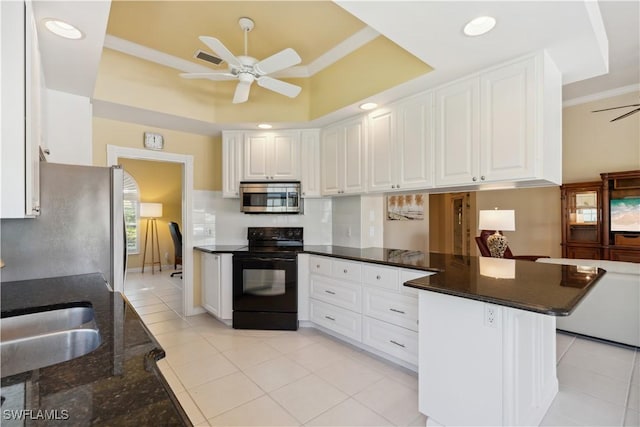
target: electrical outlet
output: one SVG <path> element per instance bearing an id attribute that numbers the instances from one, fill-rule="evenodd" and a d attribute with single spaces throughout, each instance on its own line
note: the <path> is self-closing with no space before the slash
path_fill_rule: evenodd
<path id="1" fill-rule="evenodd" d="M 498 316 L 498 308 L 494 305 L 489 304 L 485 304 L 485 317 L 484 321 L 485 325 L 489 327 L 494 328 L 497 326 Z"/>
<path id="2" fill-rule="evenodd" d="M 164 255 L 165 261 L 168 261 L 169 257 L 169 253 L 167 252 L 166 251 Z"/>

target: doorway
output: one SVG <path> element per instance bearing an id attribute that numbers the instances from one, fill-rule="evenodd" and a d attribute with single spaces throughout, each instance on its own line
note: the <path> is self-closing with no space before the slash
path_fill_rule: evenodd
<path id="1" fill-rule="evenodd" d="M 452 225 L 451 230 L 451 234 L 453 254 L 470 256 L 470 220 L 469 222 L 470 210 L 469 193 L 458 193 L 451 196 L 450 220 Z"/>
<path id="2" fill-rule="evenodd" d="M 192 225 L 192 217 L 193 169 L 193 156 L 162 152 L 107 145 L 107 162 L 108 166 L 117 165 L 120 158 L 175 163 L 181 165 L 181 216 L 183 247 L 182 283 L 183 287 L 182 298 L 182 311 L 186 317 L 201 312 L 194 307 L 193 296 L 193 260 Z M 124 289 L 114 289 L 115 291 L 124 292 Z"/>

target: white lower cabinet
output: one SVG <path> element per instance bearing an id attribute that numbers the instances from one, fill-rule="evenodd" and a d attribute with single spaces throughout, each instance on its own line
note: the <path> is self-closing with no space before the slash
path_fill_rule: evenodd
<path id="1" fill-rule="evenodd" d="M 414 365 L 418 365 L 418 333 L 410 330 L 387 323 L 364 315 L 362 325 L 362 341 L 363 343 Z"/>
<path id="2" fill-rule="evenodd" d="M 358 342 L 362 341 L 362 317 L 360 313 L 356 313 L 342 308 L 313 299 L 310 300 L 310 317 L 311 321 L 317 324 Z"/>
<path id="3" fill-rule="evenodd" d="M 415 297 L 408 296 L 376 289 L 364 288 L 364 301 L 363 314 L 372 317 L 418 332 L 418 303 Z"/>
<path id="4" fill-rule="evenodd" d="M 232 306 L 232 254 L 228 253 L 222 254 L 214 254 L 202 252 L 201 259 L 202 306 L 210 313 L 221 320 L 231 320 L 233 311 Z"/>
<path id="5" fill-rule="evenodd" d="M 418 302 L 417 295 L 407 291 L 402 282 L 418 277 L 422 277 L 433 273 L 387 266 L 372 263 L 351 261 L 322 256 L 311 255 L 308 262 L 309 276 L 309 321 L 358 343 L 364 344 L 362 347 L 396 362 L 406 362 L 407 366 L 416 369 L 418 357 Z"/>

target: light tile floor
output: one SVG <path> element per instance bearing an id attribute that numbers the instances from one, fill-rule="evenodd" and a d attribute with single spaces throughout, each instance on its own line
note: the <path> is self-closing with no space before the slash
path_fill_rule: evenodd
<path id="1" fill-rule="evenodd" d="M 170 271 L 157 274 L 128 273 L 125 294 L 168 355 L 158 365 L 195 426 L 424 426 L 426 418 L 417 411 L 417 374 L 387 362 L 311 328 L 302 328 L 295 332 L 234 330 L 206 314 L 188 317 L 182 316 L 182 283 L 180 278 L 169 278 Z M 560 390 L 541 425 L 550 426 L 640 426 L 640 352 L 633 348 L 608 344 L 563 333 L 557 333 L 557 368 Z"/>

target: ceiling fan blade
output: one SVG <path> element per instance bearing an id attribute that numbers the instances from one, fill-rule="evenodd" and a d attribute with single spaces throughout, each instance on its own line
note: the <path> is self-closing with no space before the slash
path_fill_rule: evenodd
<path id="1" fill-rule="evenodd" d="M 241 67 L 242 65 L 239 59 L 230 52 L 222 42 L 215 38 L 208 36 L 200 36 L 199 39 L 205 44 L 214 52 L 225 61 L 230 65 L 237 67 Z"/>
<path id="2" fill-rule="evenodd" d="M 638 109 L 633 110 L 622 115 L 611 120 L 610 122 L 612 122 L 629 116 L 640 111 L 640 108 L 636 108 Z"/>
<path id="3" fill-rule="evenodd" d="M 281 94 L 287 96 L 291 98 L 295 98 L 301 91 L 301 87 L 296 85 L 292 84 L 276 79 L 266 76 L 262 76 L 257 79 L 258 85 L 264 88 Z"/>
<path id="4" fill-rule="evenodd" d="M 631 104 L 633 105 L 628 105 L 616 107 L 609 108 L 597 110 L 591 111 L 594 112 L 599 112 L 606 111 L 623 108 L 632 107 L 640 107 L 640 104 Z"/>
<path id="5" fill-rule="evenodd" d="M 207 79 L 217 81 L 235 80 L 237 77 L 233 74 L 225 72 L 218 72 L 220 73 L 212 72 L 208 73 L 181 73 L 180 77 L 188 79 Z"/>
<path id="6" fill-rule="evenodd" d="M 234 104 L 246 102 L 248 100 L 251 84 L 251 82 L 240 81 L 237 86 L 234 95 L 233 102 Z"/>
<path id="7" fill-rule="evenodd" d="M 301 59 L 295 50 L 291 48 L 287 48 L 257 63 L 253 66 L 255 71 L 260 75 L 264 75 L 279 71 L 300 63 Z"/>

